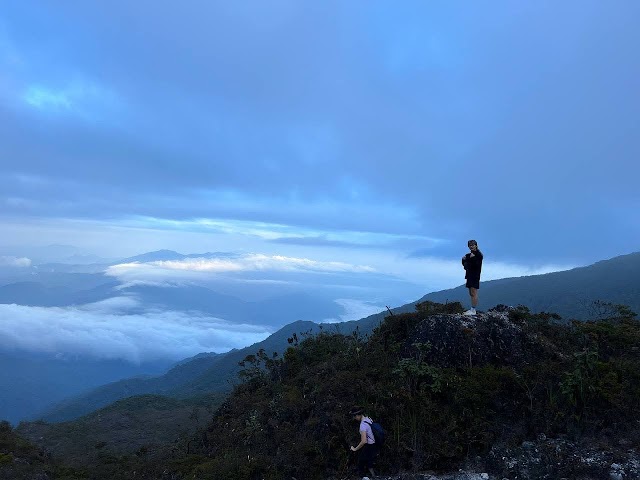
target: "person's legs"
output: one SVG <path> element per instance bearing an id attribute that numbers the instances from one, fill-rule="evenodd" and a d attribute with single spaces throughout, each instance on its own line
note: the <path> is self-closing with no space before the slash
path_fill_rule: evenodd
<path id="1" fill-rule="evenodd" d="M 478 292 L 477 288 L 471 287 L 470 286 L 469 290 L 471 301 L 472 308 L 474 309 L 477 307 L 478 301 Z"/>
<path id="2" fill-rule="evenodd" d="M 365 444 L 359 453 L 358 464 L 358 470 L 361 475 L 365 475 L 371 470 L 373 461 L 372 456 L 371 446 L 369 444 Z"/>
<path id="3" fill-rule="evenodd" d="M 365 454 L 364 449 L 359 452 L 357 468 L 358 474 L 362 475 L 366 474 L 367 466 L 367 462 Z"/>
<path id="4" fill-rule="evenodd" d="M 477 293 L 478 287 L 476 282 L 472 280 L 467 280 L 467 288 L 468 288 L 471 301 L 471 308 L 463 313 L 466 315 L 476 315 L 476 307 L 478 303 L 478 297 Z"/>
<path id="5" fill-rule="evenodd" d="M 375 474 L 373 469 L 373 465 L 377 449 L 375 445 L 371 444 L 367 444 L 365 447 L 365 452 L 367 460 L 366 461 L 366 466 L 371 477 L 371 478 L 375 478 Z"/>

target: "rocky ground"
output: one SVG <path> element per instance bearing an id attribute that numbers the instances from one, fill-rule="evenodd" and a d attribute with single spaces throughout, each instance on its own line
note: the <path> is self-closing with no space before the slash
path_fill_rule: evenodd
<path id="1" fill-rule="evenodd" d="M 595 446 L 591 448 L 561 439 L 550 439 L 542 435 L 534 442 L 524 442 L 518 447 L 495 446 L 485 458 L 477 457 L 469 462 L 468 466 L 463 470 L 444 474 L 432 472 L 399 474 L 387 476 L 383 475 L 376 476 L 376 480 L 592 480 L 640 480 L 640 454 L 637 448 L 629 448 L 625 449 L 623 445 L 612 448 L 599 448 Z"/>

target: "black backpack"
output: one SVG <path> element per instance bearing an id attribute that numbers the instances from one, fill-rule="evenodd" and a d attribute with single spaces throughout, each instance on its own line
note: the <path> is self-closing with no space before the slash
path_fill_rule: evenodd
<path id="1" fill-rule="evenodd" d="M 386 433 L 384 429 L 380 423 L 375 422 L 371 422 L 365 421 L 371 428 L 374 438 L 376 445 L 379 447 L 383 446 L 385 442 Z"/>

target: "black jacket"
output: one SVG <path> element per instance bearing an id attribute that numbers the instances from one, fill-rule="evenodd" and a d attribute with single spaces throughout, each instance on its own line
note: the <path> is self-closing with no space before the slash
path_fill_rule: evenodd
<path id="1" fill-rule="evenodd" d="M 474 257 L 471 257 L 471 252 L 467 253 L 462 260 L 462 264 L 466 271 L 465 279 L 474 278 L 480 278 L 481 271 L 482 267 L 483 255 L 478 248 L 474 253 Z"/>

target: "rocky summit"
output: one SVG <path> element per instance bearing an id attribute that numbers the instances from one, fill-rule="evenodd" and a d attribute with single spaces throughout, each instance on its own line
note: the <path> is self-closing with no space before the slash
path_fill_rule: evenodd
<path id="1" fill-rule="evenodd" d="M 539 355 L 542 349 L 539 341 L 531 336 L 513 314 L 516 310 L 510 307 L 500 305 L 485 313 L 481 312 L 470 316 L 462 314 L 438 314 L 427 316 L 416 326 L 415 330 L 405 343 L 404 355 L 410 357 L 416 354 L 418 349 L 424 350 L 423 346 L 428 345 L 423 360 L 428 364 L 444 368 L 491 364 L 496 365 L 523 366 L 535 355 Z"/>

